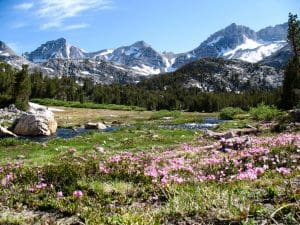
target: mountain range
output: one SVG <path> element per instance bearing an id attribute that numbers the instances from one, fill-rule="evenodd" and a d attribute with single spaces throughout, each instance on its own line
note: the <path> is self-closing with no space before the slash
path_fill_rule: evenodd
<path id="1" fill-rule="evenodd" d="M 237 60 L 241 62 L 256 63 L 282 69 L 291 54 L 291 52 L 286 40 L 288 26 L 287 23 L 274 26 L 267 27 L 256 32 L 250 28 L 233 23 L 225 28 L 216 32 L 210 36 L 197 47 L 190 51 L 178 54 L 170 53 L 160 53 L 143 41 L 139 41 L 128 46 L 124 46 L 114 49 L 105 49 L 93 52 L 87 52 L 80 48 L 72 45 L 64 38 L 46 42 L 32 52 L 27 52 L 20 56 L 14 53 L 4 42 L 0 42 L 0 60 L 5 61 L 17 68 L 24 64 L 29 64 L 29 69 L 40 69 L 44 73 L 48 75 L 68 75 L 76 77 L 92 77 L 96 83 L 126 83 L 137 82 L 151 75 L 176 71 L 183 66 L 195 61 L 206 58 L 221 58 L 229 60 Z"/>

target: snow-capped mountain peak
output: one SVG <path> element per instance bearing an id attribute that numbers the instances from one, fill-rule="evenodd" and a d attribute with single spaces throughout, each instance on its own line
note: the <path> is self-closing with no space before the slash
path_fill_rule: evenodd
<path id="1" fill-rule="evenodd" d="M 7 57 L 12 56 L 16 56 L 16 54 L 11 48 L 7 46 L 4 42 L 0 41 L 0 56 L 4 56 Z"/>
<path id="2" fill-rule="evenodd" d="M 138 41 L 128 46 L 124 46 L 116 49 L 112 52 L 108 58 L 108 60 L 118 64 L 125 65 L 131 68 L 139 73 L 143 75 L 156 74 L 167 71 L 168 63 L 170 64 L 169 59 L 162 54 L 154 50 L 150 45 L 143 41 Z"/>
<path id="3" fill-rule="evenodd" d="M 58 39 L 53 41 L 49 41 L 42 45 L 32 52 L 30 53 L 25 53 L 24 56 L 29 60 L 35 63 L 42 63 L 50 59 L 56 59 L 54 58 L 65 59 L 81 59 L 86 57 L 85 52 L 81 49 L 74 46 L 67 42 L 68 41 L 64 38 L 60 38 Z"/>
<path id="4" fill-rule="evenodd" d="M 218 31 L 211 35 L 196 48 L 185 53 L 177 54 L 165 52 L 161 53 L 157 51 L 144 41 L 138 41 L 130 45 L 121 47 L 114 49 L 106 49 L 89 53 L 71 44 L 64 38 L 60 38 L 56 40 L 46 42 L 32 52 L 23 54 L 25 58 L 32 62 L 40 64 L 53 59 L 76 60 L 88 59 L 98 61 L 102 60 L 114 63 L 117 66 L 124 66 L 131 69 L 137 73 L 144 76 L 146 75 L 171 72 L 188 63 L 204 58 L 214 58 L 237 59 L 253 63 L 258 62 L 270 56 L 282 48 L 286 46 L 287 24 L 283 24 L 272 27 L 267 27 L 256 32 L 248 27 L 233 23 L 228 26 Z M 4 54 L 14 54 L 9 51 L 5 53 L 0 47 L 0 56 Z"/>
<path id="5" fill-rule="evenodd" d="M 230 59 L 237 59 L 253 63 L 258 62 L 271 55 L 283 47 L 287 45 L 286 41 L 287 31 L 287 23 L 265 28 L 256 32 L 250 28 L 233 23 L 225 28 L 213 34 L 193 50 L 179 55 L 176 59 L 173 66 L 174 68 L 178 68 L 190 62 L 203 58 L 212 57 L 212 58 L 219 57 Z"/>

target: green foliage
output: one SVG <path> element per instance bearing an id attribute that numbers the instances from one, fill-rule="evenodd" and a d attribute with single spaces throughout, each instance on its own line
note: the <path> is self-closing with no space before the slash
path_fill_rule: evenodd
<path id="1" fill-rule="evenodd" d="M 289 24 L 288 33 L 288 38 L 291 48 L 293 52 L 293 56 L 286 67 L 284 76 L 283 87 L 282 98 L 281 103 L 281 107 L 285 109 L 290 109 L 294 107 L 299 105 L 300 101 L 300 22 L 297 18 L 297 16 L 290 13 L 289 16 L 288 26 Z"/>
<path id="2" fill-rule="evenodd" d="M 14 85 L 13 85 L 15 81 L 15 72 L 9 64 L 3 63 L 0 62 L 0 107 L 3 107 L 8 105 L 12 103 L 13 102 L 14 90 Z"/>
<path id="3" fill-rule="evenodd" d="M 282 111 L 278 110 L 275 106 L 269 106 L 262 103 L 263 104 L 259 104 L 256 108 L 250 108 L 250 114 L 253 119 L 256 120 L 270 121 L 276 118 L 281 115 L 282 115 Z"/>
<path id="4" fill-rule="evenodd" d="M 29 105 L 28 105 L 31 88 L 30 79 L 28 73 L 28 65 L 23 65 L 22 68 L 22 70 L 16 74 L 15 84 L 14 88 L 15 92 L 14 98 L 15 100 L 15 104 L 17 108 L 22 110 L 25 111 L 28 109 Z"/>
<path id="5" fill-rule="evenodd" d="M 278 190 L 277 192 L 276 188 L 273 187 L 269 187 L 268 186 L 267 191 L 266 197 L 270 199 L 274 199 L 278 194 Z"/>
<path id="6" fill-rule="evenodd" d="M 220 119 L 229 120 L 235 119 L 237 115 L 244 113 L 244 112 L 241 108 L 237 107 L 225 107 L 227 108 L 223 108 L 219 114 L 219 117 Z"/>
<path id="7" fill-rule="evenodd" d="M 17 138 L 0 138 L 0 146 L 8 147 L 11 146 L 17 146 L 26 142 L 26 141 L 15 139 Z"/>
<path id="8" fill-rule="evenodd" d="M 165 110 L 161 110 L 156 112 L 151 116 L 151 118 L 149 119 L 156 120 L 161 119 L 165 117 L 177 118 L 180 117 L 181 113 L 180 111 L 171 111 Z"/>
<path id="9" fill-rule="evenodd" d="M 80 166 L 70 163 L 66 162 L 62 162 L 55 165 L 48 165 L 44 167 L 44 174 L 43 174 L 46 179 L 46 182 L 52 184 L 60 190 L 65 192 L 69 194 L 76 190 L 77 185 L 77 181 L 82 177 L 84 173 L 82 168 L 80 168 Z"/>

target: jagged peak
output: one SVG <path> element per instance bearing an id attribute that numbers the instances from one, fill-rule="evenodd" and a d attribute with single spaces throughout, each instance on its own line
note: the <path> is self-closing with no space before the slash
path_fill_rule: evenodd
<path id="1" fill-rule="evenodd" d="M 256 32 L 255 31 L 248 27 L 243 25 L 239 25 L 235 23 L 233 23 L 229 25 L 222 30 L 226 31 L 241 30 L 247 30 L 252 32 Z"/>
<path id="2" fill-rule="evenodd" d="M 131 45 L 132 46 L 140 48 L 143 48 L 152 47 L 144 41 L 143 40 L 139 40 L 141 41 L 138 41 Z"/>

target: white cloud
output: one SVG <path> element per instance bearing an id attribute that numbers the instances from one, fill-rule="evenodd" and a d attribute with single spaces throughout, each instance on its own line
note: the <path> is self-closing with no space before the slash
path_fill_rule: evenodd
<path id="1" fill-rule="evenodd" d="M 82 23 L 80 24 L 74 24 L 66 26 L 63 27 L 62 30 L 66 31 L 70 30 L 81 29 L 88 27 L 88 24 Z"/>
<path id="2" fill-rule="evenodd" d="M 16 9 L 24 10 L 28 10 L 32 8 L 33 8 L 34 4 L 31 2 L 24 2 L 24 3 L 16 5 L 15 6 Z"/>
<path id="3" fill-rule="evenodd" d="M 40 18 L 47 20 L 41 27 L 41 29 L 58 28 L 63 26 L 66 19 L 74 17 L 79 16 L 82 12 L 94 9 L 95 10 L 103 10 L 111 8 L 112 1 L 108 0 L 40 0 L 37 7 L 36 15 Z M 70 29 L 74 29 L 83 28 L 83 23 L 79 27 L 75 25 L 70 25 Z"/>

